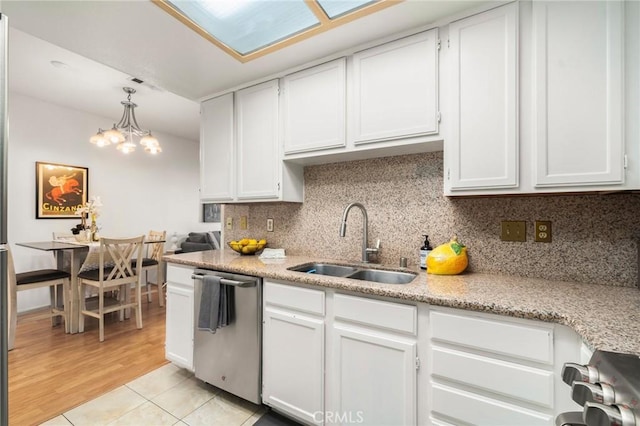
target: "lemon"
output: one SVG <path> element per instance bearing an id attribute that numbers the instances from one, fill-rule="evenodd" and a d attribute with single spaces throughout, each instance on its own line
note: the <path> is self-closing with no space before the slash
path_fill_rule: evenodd
<path id="1" fill-rule="evenodd" d="M 254 239 L 250 239 L 248 244 L 251 245 L 257 245 L 258 243 L 258 241 Z"/>
<path id="2" fill-rule="evenodd" d="M 234 246 L 238 244 L 238 242 L 234 240 L 232 242 L 231 240 L 229 244 L 232 246 Z"/>
<path id="3" fill-rule="evenodd" d="M 432 250 L 427 257 L 426 261 L 427 267 L 427 272 L 431 274 L 442 275 L 451 275 L 458 274 L 464 271 L 468 265 L 468 258 L 465 246 L 457 242 L 456 235 L 449 242 L 441 245 Z"/>
<path id="4" fill-rule="evenodd" d="M 240 244 L 243 246 L 245 246 L 249 244 L 250 240 L 246 238 L 244 238 L 240 240 L 239 243 Z"/>
<path id="5" fill-rule="evenodd" d="M 247 254 L 252 253 L 254 248 L 250 246 L 247 245 L 247 246 L 242 247 L 242 253 Z"/>
<path id="6" fill-rule="evenodd" d="M 262 239 L 258 241 L 259 246 L 260 245 L 264 245 L 263 246 L 267 244 L 267 243 L 266 239 Z"/>

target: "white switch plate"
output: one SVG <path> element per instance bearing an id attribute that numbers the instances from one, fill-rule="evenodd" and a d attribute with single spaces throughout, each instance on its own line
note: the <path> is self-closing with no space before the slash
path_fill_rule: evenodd
<path id="1" fill-rule="evenodd" d="M 268 218 L 267 221 L 267 231 L 269 232 L 273 232 L 274 228 L 273 218 Z"/>
<path id="2" fill-rule="evenodd" d="M 231 217 L 227 217 L 226 220 L 226 229 L 228 230 L 232 230 L 233 228 L 233 218 Z"/>

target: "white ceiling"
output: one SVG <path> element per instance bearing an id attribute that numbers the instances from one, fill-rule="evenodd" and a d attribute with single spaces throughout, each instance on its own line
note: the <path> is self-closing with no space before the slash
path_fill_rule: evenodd
<path id="1" fill-rule="evenodd" d="M 142 127 L 198 141 L 198 101 L 224 91 L 349 49 L 362 44 L 411 29 L 425 26 L 444 17 L 483 3 L 477 0 L 409 0 L 247 63 L 240 63 L 172 17 L 148 0 L 50 1 L 0 0 L 1 11 L 8 16 L 10 25 L 9 85 L 12 90 L 59 104 L 119 120 L 122 110 L 120 103 L 125 97 L 122 87 L 128 85 L 139 90 L 132 98 L 138 104 L 137 119 Z M 69 67 L 56 69 L 49 63 L 53 60 L 64 62 Z M 146 81 L 144 85 L 128 82 L 132 76 Z"/>
<path id="2" fill-rule="evenodd" d="M 132 95 L 132 101 L 137 104 L 136 118 L 140 126 L 153 132 L 162 132 L 194 141 L 199 140 L 199 104 L 193 101 L 156 87 L 132 82 L 129 75 L 91 60 L 12 28 L 9 35 L 9 64 L 8 77 L 10 90 L 59 105 L 110 118 L 101 128 L 106 129 L 118 122 L 123 112 L 122 102 L 127 96 L 122 89 L 126 86 L 133 87 L 138 91 Z M 51 61 L 58 61 L 68 65 L 65 67 L 52 66 Z"/>

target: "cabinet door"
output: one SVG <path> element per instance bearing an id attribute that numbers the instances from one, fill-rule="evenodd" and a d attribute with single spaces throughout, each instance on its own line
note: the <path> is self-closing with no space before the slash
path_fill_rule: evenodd
<path id="1" fill-rule="evenodd" d="M 451 190 L 514 187 L 518 186 L 518 122 L 517 118 L 518 68 L 517 52 L 518 40 L 517 28 L 518 6 L 513 3 L 449 24 L 449 52 L 451 68 L 450 78 L 451 108 L 451 128 L 450 137 L 447 141 L 447 171 L 446 182 Z"/>
<path id="2" fill-rule="evenodd" d="M 336 424 L 362 423 L 369 425 L 416 425 L 416 342 L 369 330 L 364 330 L 337 325 L 333 328 L 333 341 L 334 347 L 332 381 L 333 406 L 331 411 L 341 414 L 343 417 L 333 418 Z"/>
<path id="3" fill-rule="evenodd" d="M 194 327 L 194 293 L 193 289 L 168 281 L 167 286 L 166 315 L 166 331 L 165 354 L 167 359 L 177 365 L 193 371 L 193 349 Z"/>
<path id="4" fill-rule="evenodd" d="M 345 146 L 346 88 L 345 57 L 337 60 L 286 76 L 283 80 L 283 133 L 285 154 L 294 153 Z"/>
<path id="5" fill-rule="evenodd" d="M 306 422 L 322 424 L 324 405 L 324 324 L 323 320 L 266 307 L 264 311 L 263 342 L 263 390 L 262 397 L 264 403 L 279 409 Z"/>
<path id="6" fill-rule="evenodd" d="M 618 1 L 599 1 L 553 2 L 535 1 L 533 5 L 534 51 L 535 73 L 535 183 L 537 187 L 545 187 L 623 183 L 623 50 L 623 3 Z"/>
<path id="7" fill-rule="evenodd" d="M 278 197 L 280 188 L 281 159 L 278 144 L 278 81 L 274 80 L 247 88 L 236 92 L 237 166 L 237 199 L 272 199 Z"/>
<path id="8" fill-rule="evenodd" d="M 201 106 L 200 162 L 200 199 L 207 201 L 228 201 L 233 199 L 234 195 L 235 174 L 234 135 L 233 100 L 233 92 L 229 94 L 203 102 Z"/>
<path id="9" fill-rule="evenodd" d="M 380 140 L 432 134 L 438 134 L 438 111 L 437 84 L 438 56 L 437 51 L 438 33 L 436 28 L 422 33 L 357 53 L 353 57 L 353 115 L 354 140 L 356 144 Z"/>

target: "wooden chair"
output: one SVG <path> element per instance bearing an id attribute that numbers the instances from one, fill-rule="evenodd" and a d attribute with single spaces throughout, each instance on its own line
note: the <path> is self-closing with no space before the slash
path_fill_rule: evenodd
<path id="1" fill-rule="evenodd" d="M 11 250 L 8 250 L 8 263 L 7 267 L 8 279 L 8 314 L 9 318 L 8 337 L 8 350 L 13 349 L 15 344 L 15 336 L 17 325 L 17 292 L 36 288 L 49 287 L 51 294 L 51 306 L 49 310 L 46 314 L 35 316 L 34 319 L 42 317 L 54 317 L 59 316 L 63 318 L 65 326 L 65 332 L 69 332 L 70 280 L 71 276 L 69 272 L 56 269 L 42 269 L 19 273 L 16 274 L 13 260 Z M 60 287 L 63 293 L 62 297 L 63 303 L 62 307 L 57 306 L 58 293 Z"/>
<path id="2" fill-rule="evenodd" d="M 161 258 L 164 252 L 164 243 L 166 239 L 166 231 L 155 231 L 151 230 L 147 237 L 146 250 L 146 254 L 142 262 L 142 267 L 145 274 L 145 290 L 141 294 L 147 296 L 147 301 L 149 304 L 152 300 L 152 293 L 158 293 L 159 306 L 164 306 L 164 278 L 164 271 L 161 271 Z M 150 281 L 149 271 L 156 270 L 155 281 Z M 160 241 L 157 243 L 149 243 L 149 241 Z M 157 288 L 154 290 L 150 289 L 153 285 Z"/>
<path id="3" fill-rule="evenodd" d="M 76 241 L 75 235 L 70 232 L 52 232 L 52 236 L 54 241 L 58 240 L 65 241 Z"/>
<path id="4" fill-rule="evenodd" d="M 144 235 L 138 237 L 121 239 L 100 238 L 99 268 L 78 273 L 80 306 L 79 332 L 84 332 L 85 315 L 99 319 L 99 338 L 100 342 L 104 341 L 104 315 L 113 312 L 119 312 L 121 322 L 127 309 L 135 309 L 137 329 L 142 329 L 141 300 L 142 259 Z M 88 305 L 85 291 L 86 287 L 92 287 L 97 293 L 97 307 L 94 300 L 88 300 L 93 306 Z M 107 298 L 106 293 L 114 291 L 118 289 L 116 298 Z M 135 301 L 131 301 L 130 292 L 132 284 L 134 286 L 135 296 Z"/>

